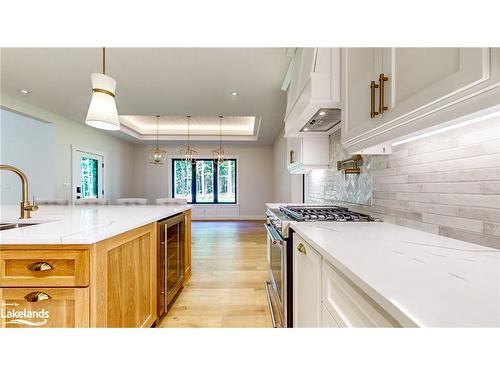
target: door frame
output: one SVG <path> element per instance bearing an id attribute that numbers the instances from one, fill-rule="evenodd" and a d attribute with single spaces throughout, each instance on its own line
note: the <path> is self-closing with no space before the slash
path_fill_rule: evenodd
<path id="1" fill-rule="evenodd" d="M 104 165 L 106 162 L 106 153 L 96 150 L 85 147 L 82 147 L 71 143 L 71 200 L 74 205 L 77 198 L 76 197 L 76 185 L 78 177 L 77 171 L 74 167 L 74 163 L 77 156 L 77 152 L 91 154 L 102 157 L 103 163 Z M 106 175 L 105 170 L 101 165 L 102 173 L 102 191 L 104 191 L 100 198 L 106 199 Z"/>

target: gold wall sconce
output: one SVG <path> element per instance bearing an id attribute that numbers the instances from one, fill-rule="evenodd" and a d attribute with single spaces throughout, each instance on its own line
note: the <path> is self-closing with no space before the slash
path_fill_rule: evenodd
<path id="1" fill-rule="evenodd" d="M 360 174 L 360 167 L 359 167 L 362 163 L 363 159 L 361 155 L 357 154 L 356 154 L 351 157 L 351 158 L 340 161 L 337 162 L 337 168 L 339 171 L 342 170 L 344 171 L 345 175 L 350 174 Z"/>

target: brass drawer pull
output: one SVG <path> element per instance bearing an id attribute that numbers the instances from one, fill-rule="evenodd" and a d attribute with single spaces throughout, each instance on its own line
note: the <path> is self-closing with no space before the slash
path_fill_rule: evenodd
<path id="1" fill-rule="evenodd" d="M 384 105 L 386 104 L 384 103 L 385 99 L 384 97 L 385 95 L 385 83 L 389 78 L 382 73 L 379 76 L 379 112 L 380 114 L 384 113 L 384 111 L 388 110 L 388 107 Z"/>
<path id="2" fill-rule="evenodd" d="M 36 262 L 31 264 L 27 267 L 30 271 L 36 272 L 45 271 L 50 271 L 54 269 L 54 266 L 49 263 L 45 262 Z"/>
<path id="3" fill-rule="evenodd" d="M 379 112 L 376 112 L 375 109 L 375 89 L 379 87 L 379 85 L 374 82 L 376 81 L 371 81 L 370 88 L 371 92 L 370 111 L 370 117 L 373 118 L 379 114 Z"/>
<path id="4" fill-rule="evenodd" d="M 49 300 L 52 298 L 51 296 L 44 292 L 38 292 L 40 291 L 36 292 L 32 292 L 28 294 L 24 297 L 25 300 L 29 302 L 38 302 L 42 301 Z"/>
<path id="5" fill-rule="evenodd" d="M 299 243 L 298 247 L 297 245 L 297 250 L 302 253 L 305 254 L 307 254 L 305 246 L 301 243 Z"/>

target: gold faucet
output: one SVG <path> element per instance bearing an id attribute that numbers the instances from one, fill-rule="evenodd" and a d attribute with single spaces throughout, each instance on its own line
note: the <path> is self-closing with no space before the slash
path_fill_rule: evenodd
<path id="1" fill-rule="evenodd" d="M 19 176 L 21 180 L 22 184 L 22 201 L 20 204 L 20 219 L 24 219 L 32 217 L 30 215 L 31 211 L 35 211 L 38 210 L 38 206 L 36 206 L 33 197 L 33 204 L 29 203 L 28 192 L 28 180 L 26 175 L 22 171 L 17 168 L 13 166 L 8 165 L 0 164 L 0 170 L 8 170 L 13 172 Z"/>

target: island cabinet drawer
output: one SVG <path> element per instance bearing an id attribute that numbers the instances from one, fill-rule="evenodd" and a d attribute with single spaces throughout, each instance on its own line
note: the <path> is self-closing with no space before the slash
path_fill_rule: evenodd
<path id="1" fill-rule="evenodd" d="M 322 300 L 323 304 L 339 326 L 350 327 L 398 327 L 401 325 L 384 310 L 364 292 L 343 274 L 329 263 L 323 260 L 322 269 Z"/>
<path id="2" fill-rule="evenodd" d="M 90 316 L 89 299 L 89 288 L 0 288 L 0 304 L 2 311 L 0 315 L 0 328 L 84 328 L 89 327 Z"/>
<path id="3" fill-rule="evenodd" d="M 16 250 L 2 249 L 0 252 L 0 287 L 84 287 L 89 285 L 89 253 L 88 249 L 63 250 L 23 249 Z"/>

